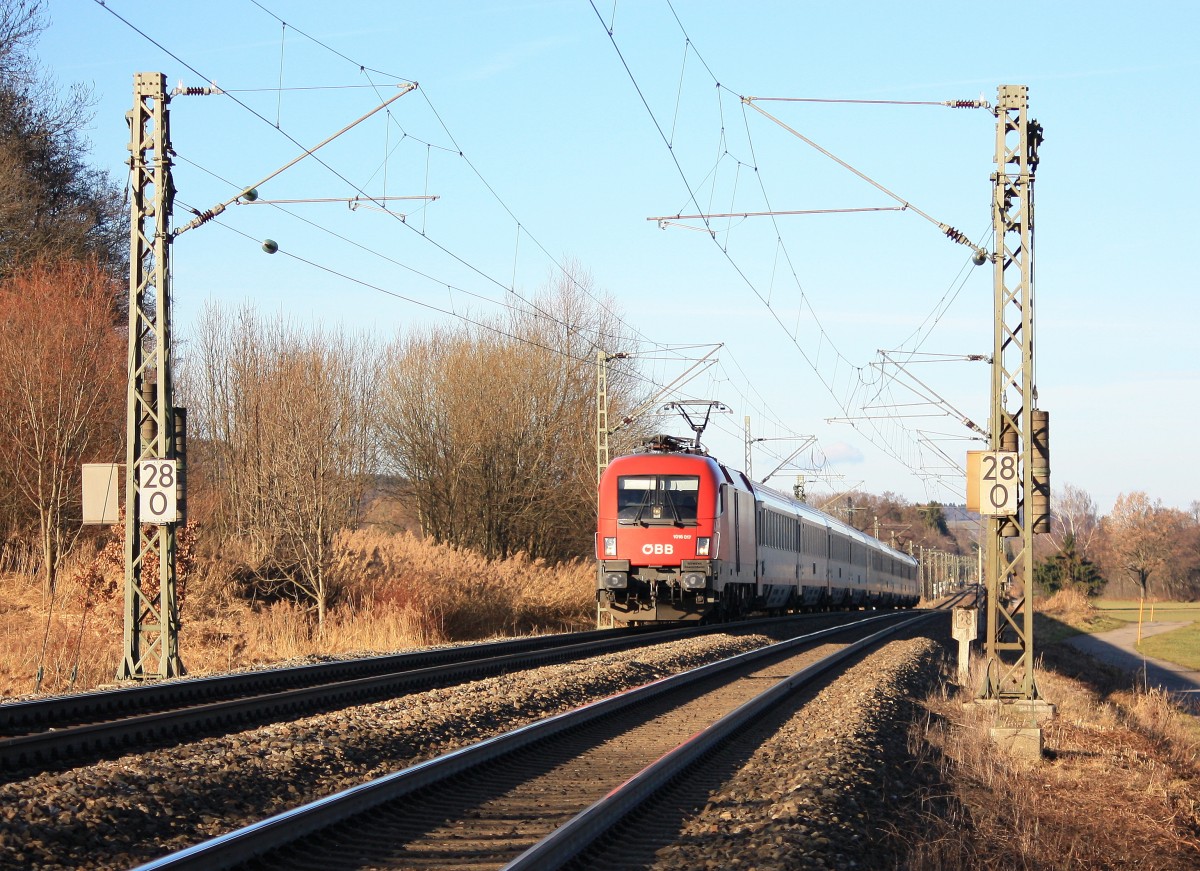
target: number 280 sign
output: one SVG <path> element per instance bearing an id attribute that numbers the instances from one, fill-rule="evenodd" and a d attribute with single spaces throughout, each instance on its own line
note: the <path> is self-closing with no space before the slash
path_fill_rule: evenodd
<path id="1" fill-rule="evenodd" d="M 1018 513 L 1018 492 L 1021 481 L 1017 452 L 993 451 L 968 451 L 968 510 L 974 510 L 983 515 L 1011 516 Z"/>
<path id="2" fill-rule="evenodd" d="M 177 522 L 177 460 L 149 459 L 138 462 L 139 515 L 141 522 L 160 525 Z"/>

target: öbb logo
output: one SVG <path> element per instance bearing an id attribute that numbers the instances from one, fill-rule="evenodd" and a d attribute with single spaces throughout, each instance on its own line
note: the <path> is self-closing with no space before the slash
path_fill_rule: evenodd
<path id="1" fill-rule="evenodd" d="M 644 555 L 673 555 L 673 544 L 648 544 L 643 545 L 641 549 Z"/>

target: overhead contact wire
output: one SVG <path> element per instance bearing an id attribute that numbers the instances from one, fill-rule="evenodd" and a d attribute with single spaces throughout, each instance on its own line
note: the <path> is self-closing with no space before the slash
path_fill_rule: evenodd
<path id="1" fill-rule="evenodd" d="M 825 379 L 814 362 L 800 345 L 796 337 L 791 334 L 781 320 L 775 309 L 757 288 L 744 271 L 733 259 L 730 253 L 718 243 L 718 247 L 721 251 L 742 281 L 759 299 L 764 305 L 780 327 L 791 340 L 793 344 L 837 404 L 844 414 L 849 417 L 849 405 L 839 398 L 834 384 L 832 384 Z M 690 201 L 697 205 L 697 211 L 700 211 L 693 189 L 674 150 L 673 145 L 664 133 L 639 84 L 615 39 L 611 31 L 607 31 L 611 43 L 627 73 L 642 103 L 671 154 L 672 159 L 690 197 Z M 907 460 L 900 456 L 897 449 L 888 444 L 881 444 L 864 432 L 872 443 L 906 467 L 915 472 L 917 471 L 914 465 Z M 695 48 L 669 0 L 668 3 L 686 39 L 699 60 L 709 72 L 718 88 L 723 87 L 701 55 Z M 850 364 L 849 360 L 840 352 L 822 327 L 821 332 L 821 337 L 830 344 L 838 359 L 846 363 L 849 370 L 848 375 L 861 372 L 861 368 Z M 706 217 L 704 223 L 715 243 L 716 242 L 715 233 Z M 594 2 L 592 2 L 592 8 L 603 25 L 603 20 L 599 15 Z M 876 428 L 873 422 L 872 426 L 877 430 L 880 437 L 884 437 L 883 433 Z M 861 431 L 851 420 L 851 426 L 857 430 Z M 837 371 L 835 366 L 834 383 L 837 378 Z M 766 115 L 762 110 L 757 110 Z"/>
<path id="2" fill-rule="evenodd" d="M 425 89 L 419 89 L 420 95 L 450 141 L 454 149 L 442 149 L 461 158 L 504 211 L 517 223 L 521 223 L 515 214 L 459 146 L 448 126 L 430 99 Z M 302 30 L 292 26 L 292 30 L 308 39 L 317 45 L 356 67 L 362 74 L 373 73 L 395 79 L 413 81 L 409 77 L 399 76 L 362 64 Z M 615 313 L 583 286 L 579 284 L 569 272 L 525 226 L 525 234 L 576 288 L 582 291 L 605 310 L 611 316 L 616 317 Z M 641 340 L 649 344 L 657 344 L 624 320 L 617 317 L 618 322 Z M 283 19 L 257 0 L 250 0 L 253 4 L 269 16 L 282 23 Z M 508 289 L 536 310 L 536 305 L 516 292 L 515 286 Z M 423 228 L 408 227 L 423 237 L 428 238 L 425 232 L 423 219 Z M 489 276 L 484 276 L 500 286 L 505 286 Z M 557 320 L 547 313 L 542 313 L 552 319 Z"/>

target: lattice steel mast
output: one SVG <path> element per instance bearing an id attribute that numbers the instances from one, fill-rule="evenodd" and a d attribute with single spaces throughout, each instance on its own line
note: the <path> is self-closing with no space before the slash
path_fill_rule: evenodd
<path id="1" fill-rule="evenodd" d="M 1042 134 L 1041 125 L 1028 118 L 1027 87 L 1006 85 L 998 89 L 993 214 L 996 248 L 994 259 L 994 343 L 991 379 L 990 450 L 1017 453 L 1021 486 L 1016 514 L 987 516 L 984 539 L 987 594 L 986 657 L 987 672 L 981 698 L 1031 702 L 1040 698 L 1033 671 L 1033 535 L 1049 530 L 1048 415 L 1035 409 L 1034 329 L 1033 186 Z"/>
<path id="2" fill-rule="evenodd" d="M 174 191 L 171 176 L 171 155 L 165 77 L 162 73 L 137 73 L 134 80 L 134 105 L 127 117 L 130 125 L 131 235 L 126 449 L 124 655 L 117 677 L 131 679 L 178 676 L 184 672 L 178 645 L 179 615 L 176 594 L 176 522 L 147 526 L 140 516 L 139 462 L 151 459 L 177 459 L 171 359 L 169 246 Z"/>
<path id="3" fill-rule="evenodd" d="M 596 441 L 597 449 L 596 464 L 597 470 L 596 475 L 597 485 L 609 461 L 609 437 L 611 433 L 608 422 L 608 362 L 614 358 L 602 350 L 597 350 L 597 399 L 596 406 L 597 436 Z"/>

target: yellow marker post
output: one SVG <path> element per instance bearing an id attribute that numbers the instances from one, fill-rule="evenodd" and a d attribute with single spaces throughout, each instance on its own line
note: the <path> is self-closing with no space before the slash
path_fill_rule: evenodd
<path id="1" fill-rule="evenodd" d="M 1144 609 L 1144 595 L 1139 598 L 1139 608 L 1138 631 L 1136 644 L 1135 646 L 1140 647 L 1142 639 L 1143 607 Z"/>

